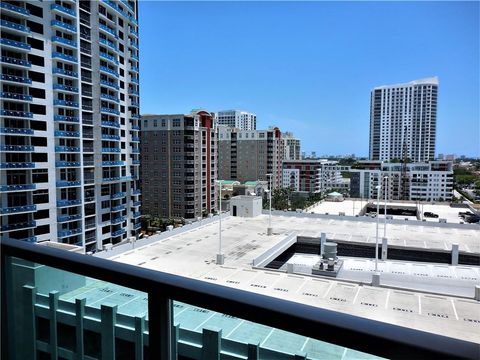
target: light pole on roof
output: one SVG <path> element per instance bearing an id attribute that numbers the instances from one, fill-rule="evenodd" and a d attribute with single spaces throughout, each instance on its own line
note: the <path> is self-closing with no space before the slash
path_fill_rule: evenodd
<path id="1" fill-rule="evenodd" d="M 219 222 L 219 249 L 218 253 L 216 257 L 216 264 L 219 265 L 223 265 L 224 263 L 224 255 L 222 252 L 222 221 L 221 223 L 222 217 L 222 210 L 221 206 L 222 202 L 222 181 L 220 180 L 215 180 L 215 183 L 217 183 L 219 187 L 219 200 L 218 204 Z"/>
<path id="2" fill-rule="evenodd" d="M 267 230 L 267 235 L 272 235 L 272 233 L 273 233 L 271 220 L 272 220 L 271 214 L 272 210 L 272 184 L 271 186 L 272 180 L 272 174 L 270 173 L 265 175 L 269 178 L 269 190 L 268 188 L 269 194 L 269 224 Z"/>

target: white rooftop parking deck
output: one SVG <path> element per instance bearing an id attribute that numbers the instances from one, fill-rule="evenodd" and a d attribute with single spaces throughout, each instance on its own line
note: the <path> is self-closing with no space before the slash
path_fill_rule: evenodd
<path id="1" fill-rule="evenodd" d="M 436 295 L 418 291 L 409 291 L 383 287 L 373 287 L 368 285 L 332 279 L 326 279 L 252 268 L 252 260 L 262 254 L 294 231 L 313 234 L 327 232 L 329 238 L 348 238 L 366 242 L 375 242 L 375 223 L 356 219 L 344 220 L 340 218 L 315 218 L 300 214 L 296 216 L 275 215 L 272 220 L 274 235 L 266 236 L 268 216 L 264 215 L 253 218 L 226 217 L 223 221 L 222 241 L 225 263 L 222 267 L 215 264 L 215 259 L 218 252 L 218 222 L 211 222 L 199 227 L 191 226 L 169 234 L 156 235 L 144 240 L 140 240 L 135 249 L 131 249 L 132 245 L 126 244 L 112 251 L 103 253 L 102 257 L 112 256 L 113 260 L 259 293 L 399 325 L 480 343 L 480 302 L 470 299 L 444 295 Z M 468 228 L 441 228 L 420 224 L 390 225 L 387 233 L 400 245 L 427 248 L 450 249 L 452 241 L 460 244 L 460 250 L 479 252 L 480 235 L 477 230 Z"/>

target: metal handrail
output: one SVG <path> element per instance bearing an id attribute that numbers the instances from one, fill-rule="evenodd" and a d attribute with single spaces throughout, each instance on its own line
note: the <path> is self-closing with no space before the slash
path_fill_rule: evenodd
<path id="1" fill-rule="evenodd" d="M 94 278 L 148 293 L 150 332 L 150 356 L 154 358 L 168 358 L 170 336 L 166 336 L 172 325 L 172 300 L 178 301 L 270 326 L 337 345 L 379 356 L 391 358 L 443 358 L 448 357 L 478 359 L 480 350 L 479 344 L 347 314 L 215 284 L 118 262 L 10 239 L 1 239 L 2 264 L 6 264 L 4 256 L 14 256 L 77 274 Z M 2 301 L 2 307 L 7 305 Z"/>

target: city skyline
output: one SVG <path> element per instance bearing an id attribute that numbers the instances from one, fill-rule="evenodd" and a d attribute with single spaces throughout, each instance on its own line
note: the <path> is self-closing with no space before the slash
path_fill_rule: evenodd
<path id="1" fill-rule="evenodd" d="M 359 156 L 368 156 L 370 92 L 374 87 L 438 76 L 440 83 L 437 128 L 437 153 L 452 153 L 479 156 L 478 133 L 479 104 L 478 37 L 478 3 L 294 3 L 188 3 L 140 2 L 142 41 L 141 75 L 148 74 L 141 81 L 142 113 L 187 113 L 194 108 L 204 108 L 211 111 L 233 108 L 257 114 L 257 129 L 277 126 L 283 131 L 291 131 L 302 140 L 302 151 L 337 154 L 355 153 Z M 160 38 L 155 36 L 155 27 L 159 24 L 175 30 Z M 202 82 L 201 90 L 187 86 L 189 82 Z M 202 18 L 202 26 L 198 26 L 193 18 Z"/>

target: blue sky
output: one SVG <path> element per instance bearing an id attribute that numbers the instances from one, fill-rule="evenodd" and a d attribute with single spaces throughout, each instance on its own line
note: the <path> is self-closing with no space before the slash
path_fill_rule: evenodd
<path id="1" fill-rule="evenodd" d="M 141 113 L 187 113 L 194 108 L 204 108 L 213 111 L 235 108 L 257 113 L 258 129 L 276 125 L 285 131 L 293 131 L 302 141 L 302 150 L 315 151 L 319 154 L 345 154 L 368 155 L 369 112 L 370 90 L 375 86 L 409 81 L 437 75 L 440 80 L 437 128 L 437 152 L 480 156 L 479 101 L 480 75 L 479 2 L 182 2 L 140 1 Z"/>

